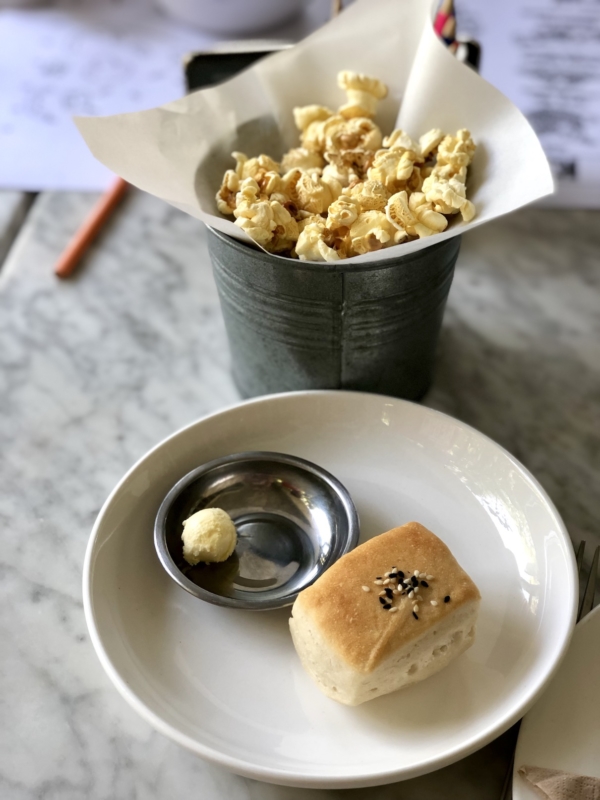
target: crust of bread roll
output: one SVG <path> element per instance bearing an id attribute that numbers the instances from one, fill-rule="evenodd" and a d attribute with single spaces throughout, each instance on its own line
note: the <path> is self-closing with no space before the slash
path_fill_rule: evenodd
<path id="1" fill-rule="evenodd" d="M 304 667 L 327 695 L 343 703 L 355 705 L 423 679 L 440 670 L 472 644 L 481 596 L 475 584 L 458 563 L 447 546 L 433 533 L 417 522 L 411 522 L 373 538 L 341 558 L 312 585 L 300 593 L 293 606 L 290 627 L 294 644 Z M 402 570 L 406 579 L 416 571 L 432 577 L 419 577 L 419 590 L 413 597 L 394 595 L 390 602 L 395 611 L 383 607 L 378 594 L 387 587 L 373 582 L 394 569 Z"/>

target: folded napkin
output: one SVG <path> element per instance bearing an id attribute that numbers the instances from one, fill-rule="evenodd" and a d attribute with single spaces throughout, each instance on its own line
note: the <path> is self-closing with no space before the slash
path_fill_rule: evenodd
<path id="1" fill-rule="evenodd" d="M 561 771 L 530 766 L 524 766 L 518 769 L 519 774 L 533 786 L 541 797 L 551 800 L 600 800 L 600 778 L 576 775 Z"/>

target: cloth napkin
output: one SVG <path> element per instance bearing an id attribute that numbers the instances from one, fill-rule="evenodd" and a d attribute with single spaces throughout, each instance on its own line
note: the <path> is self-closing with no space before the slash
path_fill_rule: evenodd
<path id="1" fill-rule="evenodd" d="M 600 800 L 600 779 L 592 777 L 576 775 L 558 770 L 546 769 L 533 766 L 524 766 L 518 769 L 519 774 L 535 788 L 540 796 L 549 800 Z"/>

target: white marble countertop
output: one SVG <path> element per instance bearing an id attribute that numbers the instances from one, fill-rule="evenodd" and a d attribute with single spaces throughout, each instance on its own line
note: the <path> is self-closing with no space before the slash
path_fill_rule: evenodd
<path id="1" fill-rule="evenodd" d="M 97 660 L 86 632 L 81 599 L 81 575 L 84 552 L 95 515 L 118 479 L 147 449 L 180 426 L 238 399 L 229 372 L 227 344 L 201 224 L 146 195 L 131 193 L 70 281 L 55 280 L 51 265 L 96 198 L 77 194 L 38 195 L 0 273 L 0 530 L 1 544 L 0 797 L 7 800 L 136 800 L 196 797 L 206 800 L 330 800 L 354 797 L 369 800 L 498 798 L 511 743 L 511 732 L 463 762 L 423 778 L 372 790 L 310 791 L 268 786 L 238 777 L 206 763 L 154 732 L 116 693 Z M 444 322 L 435 381 L 424 402 L 468 422 L 503 445 L 533 471 L 558 506 L 574 541 L 600 542 L 600 272 L 597 265 L 600 235 L 596 212 L 529 209 L 471 232 L 464 240 Z M 11 242 L 23 197 L 0 195 L 0 241 Z"/>

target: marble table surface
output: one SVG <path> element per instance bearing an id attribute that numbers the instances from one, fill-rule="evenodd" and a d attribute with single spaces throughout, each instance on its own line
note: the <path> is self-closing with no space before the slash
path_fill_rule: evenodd
<path id="1" fill-rule="evenodd" d="M 26 212 L 28 198 L 0 194 L 0 241 L 12 245 L 0 271 L 0 651 L 0 797 L 7 800 L 168 800 L 186 797 L 239 800 L 384 800 L 458 798 L 498 799 L 514 733 L 510 731 L 480 752 L 442 771 L 403 783 L 366 790 L 312 791 L 269 786 L 235 776 L 205 762 L 153 731 L 118 695 L 101 668 L 89 640 L 82 611 L 81 578 L 84 551 L 95 516 L 118 479 L 147 449 L 176 429 L 239 398 L 230 376 L 227 342 L 200 223 L 146 195 L 132 191 L 71 280 L 56 281 L 51 265 L 96 198 L 78 193 L 37 195 L 15 240 L 15 221 Z M 574 541 L 600 542 L 600 273 L 597 262 L 600 240 L 597 212 L 529 209 L 470 232 L 464 239 L 442 331 L 435 382 L 423 402 L 468 422 L 507 448 L 538 477 L 560 510 Z"/>

